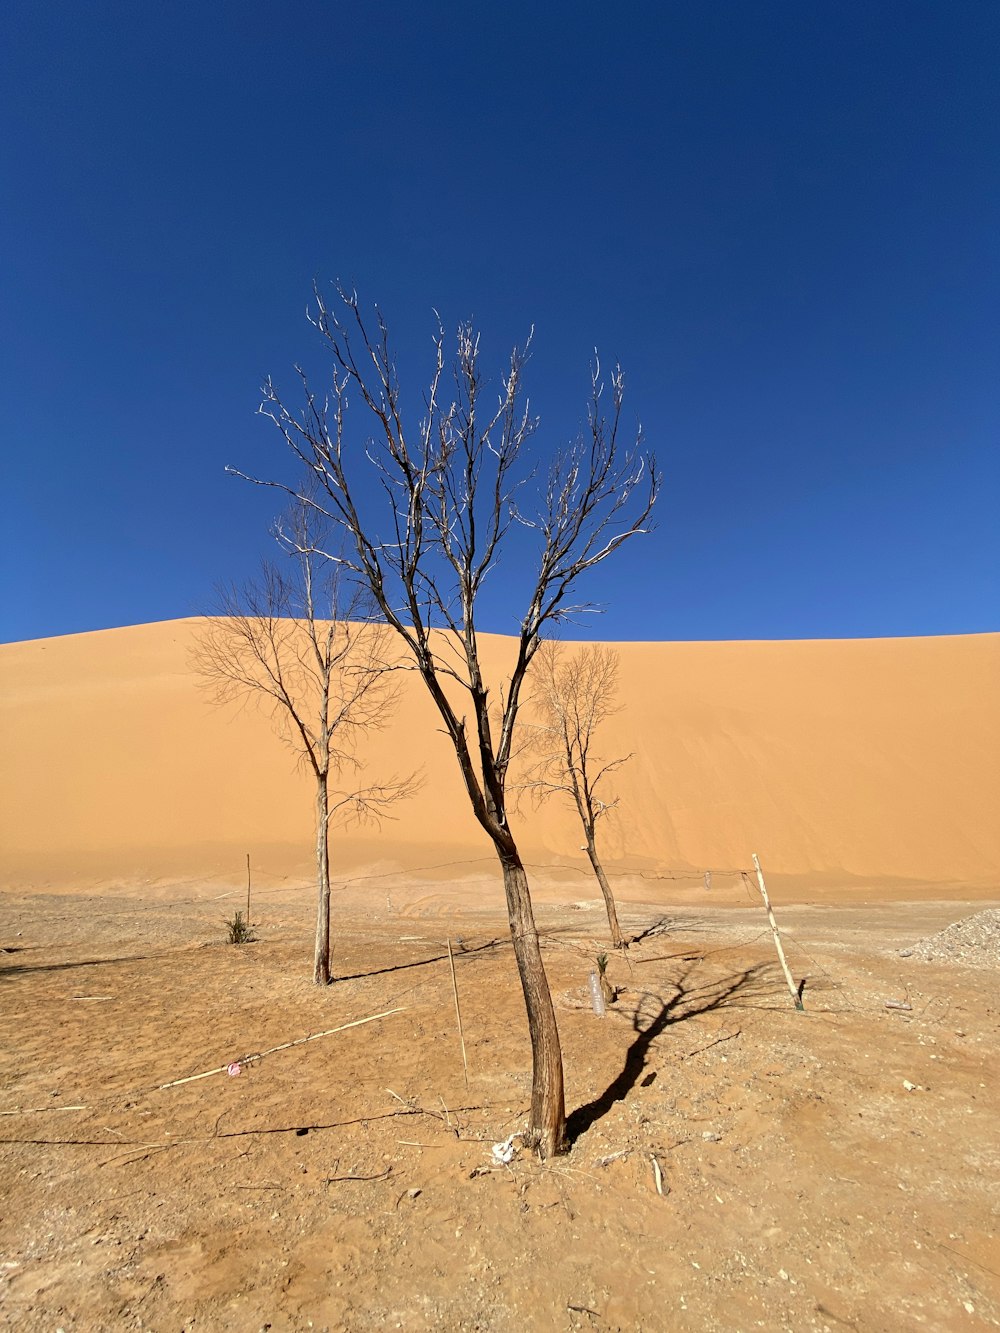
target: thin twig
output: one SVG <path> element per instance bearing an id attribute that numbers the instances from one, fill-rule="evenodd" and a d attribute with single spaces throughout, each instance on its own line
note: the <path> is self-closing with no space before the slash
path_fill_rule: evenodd
<path id="1" fill-rule="evenodd" d="M 391 1165 L 382 1172 L 374 1175 L 354 1175 L 352 1174 L 325 1178 L 324 1184 L 328 1185 L 334 1183 L 353 1181 L 374 1181 L 386 1179 L 392 1172 L 392 1167 Z"/>
<path id="2" fill-rule="evenodd" d="M 163 1144 L 149 1145 L 146 1152 L 138 1154 L 128 1154 L 108 1159 L 98 1164 L 99 1169 L 110 1165 L 121 1166 L 133 1164 L 144 1161 L 154 1155 L 178 1145 L 177 1141 Z"/>

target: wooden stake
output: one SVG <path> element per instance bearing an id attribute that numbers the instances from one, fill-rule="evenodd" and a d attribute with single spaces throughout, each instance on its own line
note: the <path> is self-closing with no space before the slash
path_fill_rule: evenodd
<path id="1" fill-rule="evenodd" d="M 232 1062 L 238 1064 L 257 1061 L 268 1055 L 295 1047 L 402 1012 L 410 1006 L 403 1006 L 341 1025 L 337 1027 L 312 1034 L 279 1045 Z M 161 1085 L 155 1090 L 164 1090 L 193 1082 L 229 1070 L 228 1064 Z"/>
<path id="2" fill-rule="evenodd" d="M 247 923 L 250 924 L 251 920 L 251 876 L 250 855 L 249 851 L 246 855 L 247 865 Z"/>
<path id="3" fill-rule="evenodd" d="M 662 1169 L 654 1153 L 650 1155 L 654 1173 L 654 1182 L 658 1194 L 664 1196 L 664 1186 Z"/>
<path id="4" fill-rule="evenodd" d="M 447 938 L 447 945 L 452 981 L 457 1022 L 460 1039 L 466 1088 L 469 1089 L 469 1081 L 466 1048 L 464 1038 L 464 1033 L 460 1008 L 454 959 L 450 937 Z"/>
<path id="5" fill-rule="evenodd" d="M 752 857 L 757 876 L 760 892 L 764 902 L 776 949 L 783 972 L 796 1009 L 804 1012 L 804 1006 L 786 961 L 778 928 L 768 896 L 762 871 L 757 854 L 753 852 Z"/>

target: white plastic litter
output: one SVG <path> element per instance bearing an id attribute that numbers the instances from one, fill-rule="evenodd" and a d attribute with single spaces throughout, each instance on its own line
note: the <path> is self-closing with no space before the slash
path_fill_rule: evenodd
<path id="1" fill-rule="evenodd" d="M 520 1135 L 512 1134 L 507 1139 L 492 1146 L 492 1155 L 495 1162 L 499 1165 L 507 1165 L 513 1160 L 517 1153 L 518 1149 L 515 1145 L 515 1140 Z"/>

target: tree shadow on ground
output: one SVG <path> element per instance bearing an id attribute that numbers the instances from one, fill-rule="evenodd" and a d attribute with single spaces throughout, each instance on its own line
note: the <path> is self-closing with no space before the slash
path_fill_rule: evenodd
<path id="1" fill-rule="evenodd" d="M 724 1007 L 736 996 L 759 993 L 763 987 L 769 991 L 773 983 L 764 964 L 758 964 L 723 978 L 716 978 L 695 986 L 686 985 L 694 963 L 684 969 L 675 985 L 675 995 L 664 1001 L 661 996 L 642 993 L 631 1021 L 636 1037 L 628 1049 L 622 1071 L 598 1097 L 574 1110 L 567 1119 L 567 1135 L 571 1145 L 619 1102 L 624 1101 L 642 1075 L 651 1045 L 670 1024 Z M 644 1006 L 649 998 L 660 1006 L 647 1025 L 642 1027 Z"/>
<path id="2" fill-rule="evenodd" d="M 697 933 L 706 933 L 717 929 L 717 925 L 710 918 L 690 912 L 672 915 L 663 914 L 641 929 L 634 932 L 626 937 L 629 945 L 641 944 L 648 939 L 676 934 Z"/>
<path id="3" fill-rule="evenodd" d="M 334 983 L 366 978 L 429 965 L 447 959 L 448 953 L 444 952 L 435 956 L 352 974 L 338 975 L 333 978 Z M 498 937 L 480 945 L 470 945 L 462 942 L 454 952 L 455 961 L 461 958 L 489 951 L 503 946 L 505 942 Z"/>
<path id="4" fill-rule="evenodd" d="M 38 973 L 45 973 L 97 966 L 108 966 L 137 961 L 144 961 L 155 955 L 136 955 L 110 958 L 99 958 L 82 960 L 74 962 L 64 962 L 44 964 L 16 964 L 0 966 L 0 981 L 13 980 L 21 976 Z"/>

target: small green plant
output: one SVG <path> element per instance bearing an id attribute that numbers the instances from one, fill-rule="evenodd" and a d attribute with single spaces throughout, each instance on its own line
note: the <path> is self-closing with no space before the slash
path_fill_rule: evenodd
<path id="1" fill-rule="evenodd" d="M 251 923 L 242 910 L 236 910 L 233 917 L 225 921 L 228 932 L 228 942 L 234 945 L 240 945 L 253 942 L 256 940 Z"/>
<path id="2" fill-rule="evenodd" d="M 599 976 L 603 977 L 606 971 L 608 963 L 608 955 L 605 953 L 601 953 L 596 956 L 596 960 Z"/>

